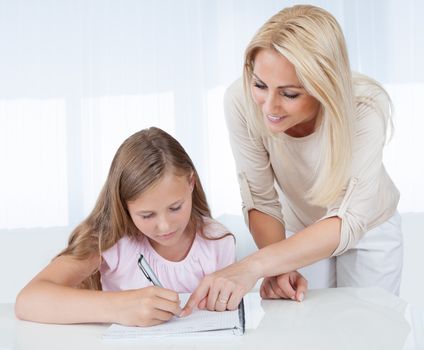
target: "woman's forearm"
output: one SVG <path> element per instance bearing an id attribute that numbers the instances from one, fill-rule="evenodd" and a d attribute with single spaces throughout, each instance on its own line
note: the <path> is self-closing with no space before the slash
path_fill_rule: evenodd
<path id="1" fill-rule="evenodd" d="M 281 241 L 285 238 L 285 229 L 282 223 L 276 219 L 255 209 L 249 210 L 249 228 L 251 233 L 258 248 L 262 248 L 274 243 Z"/>
<path id="2" fill-rule="evenodd" d="M 288 272 L 293 271 L 325 258 L 329 258 L 339 244 L 340 239 L 341 219 L 337 217 L 331 217 L 318 222 L 310 226 L 288 238 L 265 247 L 245 259 L 248 264 L 260 269 L 260 275 L 263 277 L 273 276 Z"/>

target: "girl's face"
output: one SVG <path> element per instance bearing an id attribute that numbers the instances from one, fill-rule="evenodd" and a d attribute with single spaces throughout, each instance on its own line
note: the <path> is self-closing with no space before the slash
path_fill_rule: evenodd
<path id="1" fill-rule="evenodd" d="M 251 93 L 254 101 L 262 111 L 265 124 L 270 131 L 277 133 L 284 132 L 294 137 L 301 137 L 306 136 L 314 132 L 320 108 L 320 103 L 313 97 L 307 93 L 300 83 L 297 77 L 294 66 L 285 57 L 273 50 L 269 49 L 262 49 L 256 54 L 252 80 Z"/>
<path id="2" fill-rule="evenodd" d="M 177 176 L 169 172 L 149 189 L 140 195 L 136 200 L 127 202 L 128 211 L 135 225 L 149 240 L 153 248 L 163 257 L 169 260 L 178 261 L 184 258 L 191 246 L 195 232 L 186 232 L 187 225 L 190 219 L 192 207 L 192 195 L 194 180 L 189 181 L 186 176 Z"/>

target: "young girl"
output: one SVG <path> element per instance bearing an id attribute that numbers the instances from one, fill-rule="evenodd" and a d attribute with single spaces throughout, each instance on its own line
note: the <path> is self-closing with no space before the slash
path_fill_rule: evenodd
<path id="1" fill-rule="evenodd" d="M 177 292 L 192 292 L 203 277 L 234 262 L 235 256 L 234 238 L 224 227 L 212 219 L 203 189 L 193 163 L 181 145 L 167 133 L 157 128 L 149 128 L 136 133 L 127 139 L 119 148 L 112 162 L 108 177 L 92 212 L 72 233 L 67 247 L 22 290 L 17 297 L 15 311 L 20 319 L 49 323 L 78 323 L 99 322 L 146 326 L 162 323 L 181 312 Z M 139 269 L 138 260 L 140 253 L 146 259 L 164 288 L 153 286 Z"/>

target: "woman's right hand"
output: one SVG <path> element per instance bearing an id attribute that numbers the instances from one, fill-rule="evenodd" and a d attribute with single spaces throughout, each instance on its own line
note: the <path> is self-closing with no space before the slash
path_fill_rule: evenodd
<path id="1" fill-rule="evenodd" d="M 298 301 L 302 301 L 308 285 L 307 281 L 300 273 L 296 271 L 291 272 L 282 274 L 277 276 L 269 277 L 264 278 L 260 288 L 260 294 L 263 299 L 290 299 Z"/>
<path id="2" fill-rule="evenodd" d="M 117 323 L 129 326 L 150 326 L 159 324 L 170 320 L 173 316 L 177 316 L 181 313 L 180 302 L 178 294 L 174 291 L 155 286 L 140 289 L 118 292 L 118 301 L 115 318 Z"/>
<path id="3" fill-rule="evenodd" d="M 257 266 L 250 264 L 247 258 L 238 262 L 232 264 L 221 270 L 216 271 L 209 275 L 205 276 L 196 289 L 192 294 L 186 304 L 182 312 L 181 317 L 188 316 L 195 308 L 206 309 L 210 311 L 215 311 L 236 310 L 239 304 L 244 295 L 252 289 L 256 282 L 262 276 Z"/>

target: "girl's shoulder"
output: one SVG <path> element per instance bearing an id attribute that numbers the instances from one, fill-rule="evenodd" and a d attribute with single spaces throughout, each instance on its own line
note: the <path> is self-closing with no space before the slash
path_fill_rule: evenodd
<path id="1" fill-rule="evenodd" d="M 222 224 L 218 221 L 212 218 L 208 217 L 203 217 L 203 234 L 207 240 L 208 238 L 215 239 L 216 239 L 224 236 L 230 234 L 231 236 L 231 232 Z"/>
<path id="2" fill-rule="evenodd" d="M 113 246 L 102 252 L 103 263 L 106 263 L 109 269 L 113 270 L 120 266 L 134 263 L 134 257 L 138 255 L 140 252 L 144 251 L 147 245 L 146 244 L 147 239 L 143 235 L 139 239 L 135 239 L 128 236 L 124 236 L 116 242 Z"/>
<path id="3" fill-rule="evenodd" d="M 197 247 L 196 249 L 198 253 L 202 253 L 206 256 L 215 255 L 220 255 L 226 252 L 233 252 L 235 248 L 235 238 L 233 234 L 222 224 L 216 220 L 208 217 L 204 217 L 203 220 L 204 225 L 201 234 L 199 231 L 196 235 Z"/>
<path id="4" fill-rule="evenodd" d="M 140 237 L 136 239 L 131 237 L 127 235 L 125 235 L 117 241 L 114 245 L 105 251 L 104 250 L 103 254 L 109 251 L 114 250 L 124 251 L 133 250 L 139 249 L 140 246 L 144 246 L 146 242 L 145 243 L 146 239 L 144 235 L 140 235 Z"/>
<path id="5" fill-rule="evenodd" d="M 235 238 L 227 228 L 218 221 L 204 216 L 203 220 L 204 224 L 202 233 L 196 233 L 196 244 L 193 244 L 193 255 L 200 261 L 206 261 L 223 262 L 227 261 L 227 265 L 235 260 Z"/>

